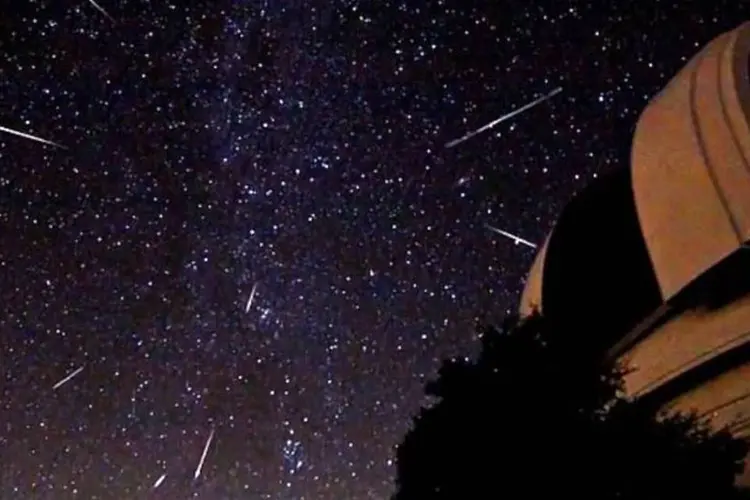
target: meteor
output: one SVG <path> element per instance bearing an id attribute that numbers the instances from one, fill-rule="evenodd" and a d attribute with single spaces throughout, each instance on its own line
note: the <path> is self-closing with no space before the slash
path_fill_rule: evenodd
<path id="1" fill-rule="evenodd" d="M 163 483 L 166 478 L 167 474 L 165 473 L 164 473 L 157 479 L 152 488 L 152 489 L 156 489 Z"/>
<path id="2" fill-rule="evenodd" d="M 53 386 L 53 390 L 57 389 L 69 381 L 74 377 L 80 373 L 84 368 L 83 366 L 82 366 L 77 369 L 58 382 Z"/>
<path id="3" fill-rule="evenodd" d="M 213 428 L 206 442 L 201 458 L 197 467 L 194 474 L 194 480 L 198 479 L 201 473 L 201 471 L 205 461 L 210 445 L 214 436 L 214 432 Z"/>
<path id="4" fill-rule="evenodd" d="M 508 232 L 492 226 L 488 224 L 485 224 L 485 227 L 489 230 L 511 239 L 515 241 L 516 244 L 523 244 L 531 248 L 535 248 L 538 246 L 531 242 L 513 234 Z"/>
<path id="5" fill-rule="evenodd" d="M 28 139 L 59 148 L 63 149 L 67 149 L 66 147 L 57 143 L 26 133 L 22 132 L 2 126 L 0 126 L 0 131 L 15 135 L 24 138 Z"/>
<path id="6" fill-rule="evenodd" d="M 111 21 L 116 22 L 114 18 L 102 7 L 94 0 L 89 0 L 89 3 L 95 8 L 99 11 Z"/>
<path id="7" fill-rule="evenodd" d="M 253 286 L 250 295 L 246 304 L 245 312 L 248 313 L 252 305 L 257 288 L 258 283 L 256 282 Z"/>
<path id="8" fill-rule="evenodd" d="M 445 144 L 445 148 L 451 148 L 481 133 L 491 129 L 500 123 L 509 119 L 547 100 L 562 91 L 562 87 L 557 87 L 552 91 L 545 95 L 519 108 L 512 111 L 489 123 L 479 128 Z"/>

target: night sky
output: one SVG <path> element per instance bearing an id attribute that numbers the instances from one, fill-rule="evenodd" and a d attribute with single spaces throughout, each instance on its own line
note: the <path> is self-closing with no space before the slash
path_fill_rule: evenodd
<path id="1" fill-rule="evenodd" d="M 324 0 L 98 1 L 115 22 L 86 0 L 6 2 L 0 16 L 0 125 L 62 144 L 59 148 L 0 132 L 0 499 L 385 499 L 392 491 L 394 449 L 422 401 L 422 387 L 444 357 L 472 351 L 476 321 L 496 321 L 514 307 L 535 250 L 487 230 L 486 223 L 539 244 L 567 199 L 595 176 L 626 162 L 631 132 L 640 109 L 703 43 L 750 17 L 748 2 L 596 2 Z M 564 89 L 545 102 L 451 149 L 444 144 L 558 88 Z M 200 474 L 195 478 L 209 435 L 211 439 Z"/>

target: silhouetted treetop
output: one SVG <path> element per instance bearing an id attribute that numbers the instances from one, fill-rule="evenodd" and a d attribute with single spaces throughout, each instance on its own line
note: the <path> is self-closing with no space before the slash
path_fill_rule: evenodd
<path id="1" fill-rule="evenodd" d="M 618 499 L 670 499 L 683 496 L 719 499 L 738 498 L 741 493 L 734 485 L 734 476 L 741 471 L 748 446 L 725 431 L 712 432 L 690 415 L 660 415 L 657 409 L 625 398 L 623 391 L 624 368 L 602 358 L 597 351 L 569 341 L 575 332 L 560 331 L 538 314 L 520 321 L 512 317 L 501 326 L 480 328 L 481 352 L 475 360 L 459 358 L 445 361 L 436 380 L 427 383 L 426 393 L 438 399 L 434 405 L 422 409 L 398 449 L 396 500 L 464 498 L 534 498 L 541 495 L 573 495 L 577 498 Z"/>

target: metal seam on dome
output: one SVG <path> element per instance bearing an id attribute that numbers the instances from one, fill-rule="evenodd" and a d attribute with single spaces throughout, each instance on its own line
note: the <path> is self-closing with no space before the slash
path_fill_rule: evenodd
<path id="1" fill-rule="evenodd" d="M 691 121 L 696 139 L 698 143 L 699 152 L 703 160 L 710 178 L 720 202 L 724 209 L 737 239 L 739 246 L 743 243 L 740 232 L 739 225 L 721 188 L 713 165 L 708 156 L 705 139 L 700 126 L 696 109 L 697 81 L 697 76 L 700 68 L 706 57 L 707 51 L 703 51 L 699 56 L 690 75 L 689 98 L 689 106 Z"/>
<path id="2" fill-rule="evenodd" d="M 737 397 L 731 399 L 720 404 L 703 411 L 701 413 L 697 414 L 697 418 L 704 419 L 711 418 L 713 414 L 727 409 L 750 398 L 750 391 L 744 393 Z"/>
<path id="3" fill-rule="evenodd" d="M 717 66 L 717 78 L 719 85 L 719 91 L 718 95 L 721 113 L 728 128 L 732 143 L 742 159 L 743 165 L 750 181 L 750 162 L 742 146 L 735 126 L 728 112 L 723 84 L 725 80 L 722 69 L 725 57 L 729 57 L 732 68 L 731 78 L 735 78 L 734 65 L 734 58 L 733 50 L 738 40 L 739 36 L 737 32 L 735 32 L 721 55 L 720 62 Z M 747 69 L 747 62 L 742 66 Z M 745 82 L 747 86 L 750 82 Z M 745 61 L 746 55 L 743 59 Z"/>
<path id="4" fill-rule="evenodd" d="M 732 423 L 728 426 L 728 430 L 734 434 L 740 435 L 746 431 L 750 430 L 750 417 L 746 417 L 739 419 Z"/>

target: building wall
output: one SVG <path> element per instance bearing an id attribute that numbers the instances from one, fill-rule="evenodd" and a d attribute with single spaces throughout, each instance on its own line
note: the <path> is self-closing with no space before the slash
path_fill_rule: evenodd
<path id="1" fill-rule="evenodd" d="M 680 411 L 694 411 L 715 429 L 727 427 L 738 437 L 750 438 L 750 362 L 743 365 L 712 380 L 684 394 L 673 401 L 668 408 Z M 745 472 L 738 480 L 739 484 L 750 486 L 750 456 L 745 461 Z"/>
<path id="2" fill-rule="evenodd" d="M 750 361 L 680 396 L 669 405 L 670 409 L 695 411 L 700 416 L 717 428 L 728 427 L 736 431 L 736 435 L 746 437 L 750 436 L 750 385 Z"/>
<path id="3" fill-rule="evenodd" d="M 626 389 L 629 394 L 638 395 L 670 380 L 728 350 L 750 342 L 750 294 L 715 310 L 701 309 L 689 310 L 673 318 L 650 333 L 621 357 L 626 362 L 636 370 L 626 377 Z M 747 381 L 750 390 L 750 377 Z"/>
<path id="4" fill-rule="evenodd" d="M 721 355 L 744 346 L 750 346 L 750 294 L 736 301 L 715 310 L 689 310 L 673 318 L 653 331 L 620 358 L 635 370 L 625 377 L 626 392 L 633 396 L 640 396 L 716 359 Z M 728 427 L 737 437 L 750 438 L 750 358 L 744 363 L 732 366 L 710 379 L 688 389 L 666 404 L 665 409 L 686 412 L 695 412 L 714 428 Z M 737 479 L 739 484 L 750 486 L 750 457 L 747 458 L 745 473 Z"/>

